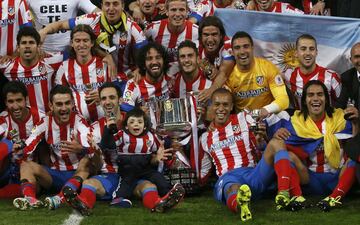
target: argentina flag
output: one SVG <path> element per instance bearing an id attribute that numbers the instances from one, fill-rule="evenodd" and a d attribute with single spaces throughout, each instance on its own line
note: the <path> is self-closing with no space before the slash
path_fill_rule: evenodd
<path id="1" fill-rule="evenodd" d="M 255 55 L 266 58 L 274 63 L 280 70 L 285 71 L 286 69 L 298 66 L 297 60 L 295 56 L 295 44 L 296 38 L 302 34 L 306 33 L 310 34 L 316 38 L 318 46 L 317 64 L 335 71 L 340 74 L 351 67 L 350 58 L 350 50 L 353 44 L 360 41 L 360 19 L 336 17 L 272 13 L 230 9 L 216 9 L 215 14 L 223 21 L 227 35 L 231 37 L 238 31 L 246 31 L 251 35 L 255 43 Z"/>

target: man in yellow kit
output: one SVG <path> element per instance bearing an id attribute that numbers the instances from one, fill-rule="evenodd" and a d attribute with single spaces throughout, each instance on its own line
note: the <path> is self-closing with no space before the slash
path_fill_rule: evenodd
<path id="1" fill-rule="evenodd" d="M 240 110 L 247 109 L 252 110 L 259 109 L 259 117 L 264 118 L 273 113 L 277 113 L 287 108 L 289 104 L 289 100 L 283 80 L 277 67 L 265 59 L 254 57 L 254 46 L 252 38 L 247 32 L 239 31 L 232 37 L 232 51 L 236 61 L 236 65 L 233 70 L 226 84 L 235 96 L 235 109 L 238 113 Z"/>

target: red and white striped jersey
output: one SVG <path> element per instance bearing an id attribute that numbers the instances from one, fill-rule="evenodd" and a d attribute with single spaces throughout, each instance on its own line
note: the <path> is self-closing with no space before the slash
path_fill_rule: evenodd
<path id="1" fill-rule="evenodd" d="M 269 12 L 281 13 L 294 14 L 304 14 L 304 12 L 299 9 L 298 9 L 287 3 L 279 2 L 274 2 L 274 4 L 272 8 L 266 11 Z M 256 11 L 261 11 L 258 7 L 256 3 L 255 5 Z"/>
<path id="2" fill-rule="evenodd" d="M 177 47 L 182 41 L 189 40 L 193 41 L 198 47 L 198 26 L 194 24 L 187 20 L 185 22 L 185 26 L 184 30 L 180 33 L 171 33 L 168 28 L 169 24 L 168 19 L 164 19 L 159 21 L 155 21 L 148 25 L 145 31 L 145 36 L 150 39 L 164 46 L 168 53 L 169 58 L 169 62 L 172 63 L 177 62 Z"/>
<path id="3" fill-rule="evenodd" d="M 328 90 L 332 104 L 340 95 L 341 89 L 341 80 L 336 72 L 320 66 L 316 64 L 316 67 L 314 71 L 308 74 L 303 74 L 298 67 L 294 69 L 290 69 L 286 70 L 284 76 L 286 85 L 291 91 L 295 97 L 297 106 L 296 108 L 300 109 L 301 105 L 301 98 L 304 86 L 308 81 L 313 80 L 318 80 L 324 83 Z"/>
<path id="4" fill-rule="evenodd" d="M 13 138 L 8 133 L 12 130 L 17 130 L 19 134 L 19 138 L 22 140 L 26 140 L 30 135 L 31 131 L 36 124 L 39 123 L 40 119 L 46 116 L 42 113 L 39 114 L 39 113 L 36 109 L 32 108 L 28 108 L 29 112 L 28 116 L 26 117 L 24 121 L 16 121 L 12 118 L 10 113 L 7 111 L 3 111 L 0 115 L 0 136 L 6 137 L 6 138 L 10 140 Z"/>
<path id="5" fill-rule="evenodd" d="M 321 143 L 316 150 L 311 154 L 307 160 L 307 163 L 308 169 L 314 172 L 319 173 L 324 173 L 328 172 L 335 173 L 339 170 L 334 168 L 333 168 L 328 164 L 328 160 L 325 155 L 324 147 L 323 143 Z M 326 124 L 324 119 L 320 124 L 316 123 L 321 133 L 325 134 L 326 130 Z M 340 149 L 340 153 L 341 161 L 339 167 L 340 167 L 340 169 L 345 162 L 343 149 L 341 147 Z"/>
<path id="6" fill-rule="evenodd" d="M 0 65 L 0 69 L 8 80 L 12 81 L 17 80 L 25 84 L 27 88 L 29 98 L 29 106 L 36 109 L 40 111 L 47 112 L 49 111 L 49 94 L 54 82 L 55 73 L 58 68 L 63 60 L 63 55 L 59 54 L 49 58 L 45 58 L 33 66 L 31 67 L 26 67 L 21 64 L 19 56 L 12 61 L 7 64 Z"/>
<path id="7" fill-rule="evenodd" d="M 130 79 L 127 83 L 124 89 L 123 99 L 127 103 L 133 106 L 140 103 L 145 102 L 149 102 L 150 100 L 154 100 L 158 101 L 165 100 L 169 99 L 170 95 L 169 93 L 172 88 L 171 79 L 165 75 L 159 82 L 153 83 L 144 76 L 137 84 L 134 80 Z"/>
<path id="8" fill-rule="evenodd" d="M 97 57 L 93 57 L 87 64 L 82 65 L 78 63 L 76 59 L 71 59 L 64 61 L 57 72 L 56 76 L 55 83 L 65 85 L 70 87 L 73 93 L 74 98 L 75 102 L 75 106 L 78 112 L 86 119 L 93 122 L 104 116 L 104 112 L 101 106 L 95 104 L 88 105 L 85 101 L 86 93 L 90 91 L 87 86 L 91 85 L 91 90 L 97 90 L 104 82 L 111 81 L 107 68 L 103 63 L 101 58 Z"/>
<path id="9" fill-rule="evenodd" d="M 29 9 L 27 4 L 25 0 L 0 0 L 0 15 L 1 23 L 0 36 L 1 40 L 0 51 L 0 55 L 13 55 L 16 49 L 16 37 L 21 26 L 27 25 L 31 25 L 31 17 Z"/>
<path id="10" fill-rule="evenodd" d="M 210 169 L 209 156 L 210 155 L 215 166 L 217 175 L 220 176 L 236 168 L 245 167 L 255 167 L 256 163 L 256 158 L 255 137 L 253 133 L 249 131 L 249 125 L 247 121 L 246 115 L 243 111 L 236 115 L 230 115 L 229 120 L 223 127 L 216 127 L 216 129 L 212 131 L 208 131 L 200 137 L 200 155 L 203 151 L 208 154 L 201 154 L 201 178 L 205 177 Z"/>
<path id="11" fill-rule="evenodd" d="M 116 173 L 118 168 L 117 159 L 117 149 L 102 149 L 103 165 L 101 169 L 102 174 L 103 173 Z M 106 119 L 107 118 L 103 117 L 91 125 L 92 132 L 95 142 L 95 143 L 99 144 L 102 138 L 103 134 L 104 128 L 106 125 Z"/>
<path id="12" fill-rule="evenodd" d="M 70 120 L 68 124 L 59 125 L 55 119 L 52 115 L 47 116 L 40 121 L 33 129 L 30 136 L 26 141 L 26 146 L 24 150 L 24 157 L 25 159 L 35 151 L 36 147 L 42 139 L 45 139 L 50 148 L 50 152 L 51 168 L 62 171 L 69 171 L 76 170 L 81 159 L 85 154 L 83 153 L 76 154 L 74 153 L 65 153 L 61 152 L 61 141 L 70 141 L 75 140 L 85 148 L 90 148 L 89 144 L 87 140 L 87 136 L 90 132 L 90 129 L 85 119 L 80 115 L 74 112 L 72 112 L 70 116 Z"/>
<path id="13" fill-rule="evenodd" d="M 150 118 L 154 129 L 156 126 L 156 119 L 154 111 L 155 111 L 155 107 L 154 102 L 159 101 L 166 100 L 170 98 L 170 91 L 172 88 L 171 79 L 167 76 L 163 76 L 160 82 L 153 83 L 144 77 L 137 83 L 132 80 L 132 79 L 128 81 L 124 89 L 123 98 L 124 102 L 128 104 L 133 106 L 144 103 L 148 105 L 149 107 Z"/>
<path id="14" fill-rule="evenodd" d="M 118 154 L 121 155 L 130 155 L 135 154 L 140 155 L 151 154 L 157 151 L 160 146 L 160 143 L 158 138 L 153 133 L 149 131 L 145 134 L 141 136 L 135 136 L 122 130 L 118 130 L 120 131 L 116 134 L 114 136 L 115 141 L 118 148 Z"/>
<path id="15" fill-rule="evenodd" d="M 122 71 L 126 73 L 132 67 L 135 62 L 134 57 L 134 50 L 142 47 L 146 43 L 146 39 L 142 30 L 137 23 L 127 18 L 127 31 L 123 32 L 117 31 L 113 36 L 112 40 L 117 50 L 114 52 L 112 54 L 114 60 L 117 65 L 117 70 Z M 101 27 L 100 22 L 101 12 L 98 13 L 86 14 L 69 20 L 70 29 L 73 29 L 76 25 L 81 24 L 87 24 L 91 26 L 97 37 L 103 31 Z"/>
<path id="16" fill-rule="evenodd" d="M 154 111 L 155 111 L 155 105 L 152 104 L 156 101 L 160 101 L 170 99 L 170 90 L 172 89 L 171 78 L 165 75 L 159 82 L 153 83 L 144 77 L 136 84 L 132 79 L 127 82 L 125 87 L 123 96 L 124 102 L 130 105 L 135 106 L 136 104 L 140 104 L 144 103 L 149 106 L 150 117 L 153 128 L 156 128 L 156 119 Z"/>
<path id="17" fill-rule="evenodd" d="M 199 71 L 197 77 L 191 82 L 186 82 L 181 73 L 177 73 L 173 88 L 173 94 L 175 98 L 179 98 L 186 97 L 186 94 L 191 91 L 201 91 L 205 89 L 207 89 L 211 87 L 212 83 L 213 82 L 208 79 L 207 79 L 202 70 L 199 69 Z"/>
<path id="18" fill-rule="evenodd" d="M 211 63 L 218 69 L 219 69 L 221 64 L 223 60 L 230 60 L 235 61 L 235 59 L 233 55 L 232 54 L 231 43 L 231 39 L 230 39 L 226 36 L 224 39 L 224 43 L 222 47 L 220 49 L 217 56 L 213 61 L 207 56 L 206 55 L 205 50 L 201 44 L 200 45 L 198 51 L 199 49 L 199 55 L 200 59 L 206 59 Z"/>

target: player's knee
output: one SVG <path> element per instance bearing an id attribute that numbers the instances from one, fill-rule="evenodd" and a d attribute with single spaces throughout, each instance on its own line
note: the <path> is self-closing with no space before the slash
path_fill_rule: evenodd
<path id="1" fill-rule="evenodd" d="M 93 187 L 96 189 L 100 189 L 99 188 L 101 184 L 97 179 L 87 179 L 83 181 L 83 185 L 85 185 Z"/>
<path id="2" fill-rule="evenodd" d="M 278 151 L 286 149 L 285 142 L 283 140 L 274 138 L 272 139 L 271 139 L 269 143 L 267 145 L 266 150 L 274 153 L 278 152 Z"/>

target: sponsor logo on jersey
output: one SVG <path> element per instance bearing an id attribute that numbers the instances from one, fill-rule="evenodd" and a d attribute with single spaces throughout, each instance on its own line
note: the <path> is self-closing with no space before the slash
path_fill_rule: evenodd
<path id="1" fill-rule="evenodd" d="M 2 19 L 4 20 L 0 20 L 0 26 L 3 27 L 4 27 L 11 24 L 15 24 L 15 19 Z"/>
<path id="2" fill-rule="evenodd" d="M 243 139 L 241 135 L 234 135 L 224 140 L 214 143 L 210 146 L 210 151 L 215 151 L 220 150 L 222 149 L 230 146 L 236 144 L 236 142 L 242 141 Z"/>
<path id="3" fill-rule="evenodd" d="M 260 96 L 263 93 L 268 92 L 269 89 L 266 87 L 264 87 L 259 89 L 253 90 L 243 91 L 237 92 L 235 93 L 236 97 L 239 97 L 243 99 L 254 97 Z"/>
<path id="4" fill-rule="evenodd" d="M 43 80 L 47 80 L 47 76 L 45 75 L 40 75 L 42 76 L 25 77 L 18 77 L 18 80 L 25 84 L 26 85 L 37 84 L 41 82 Z"/>

